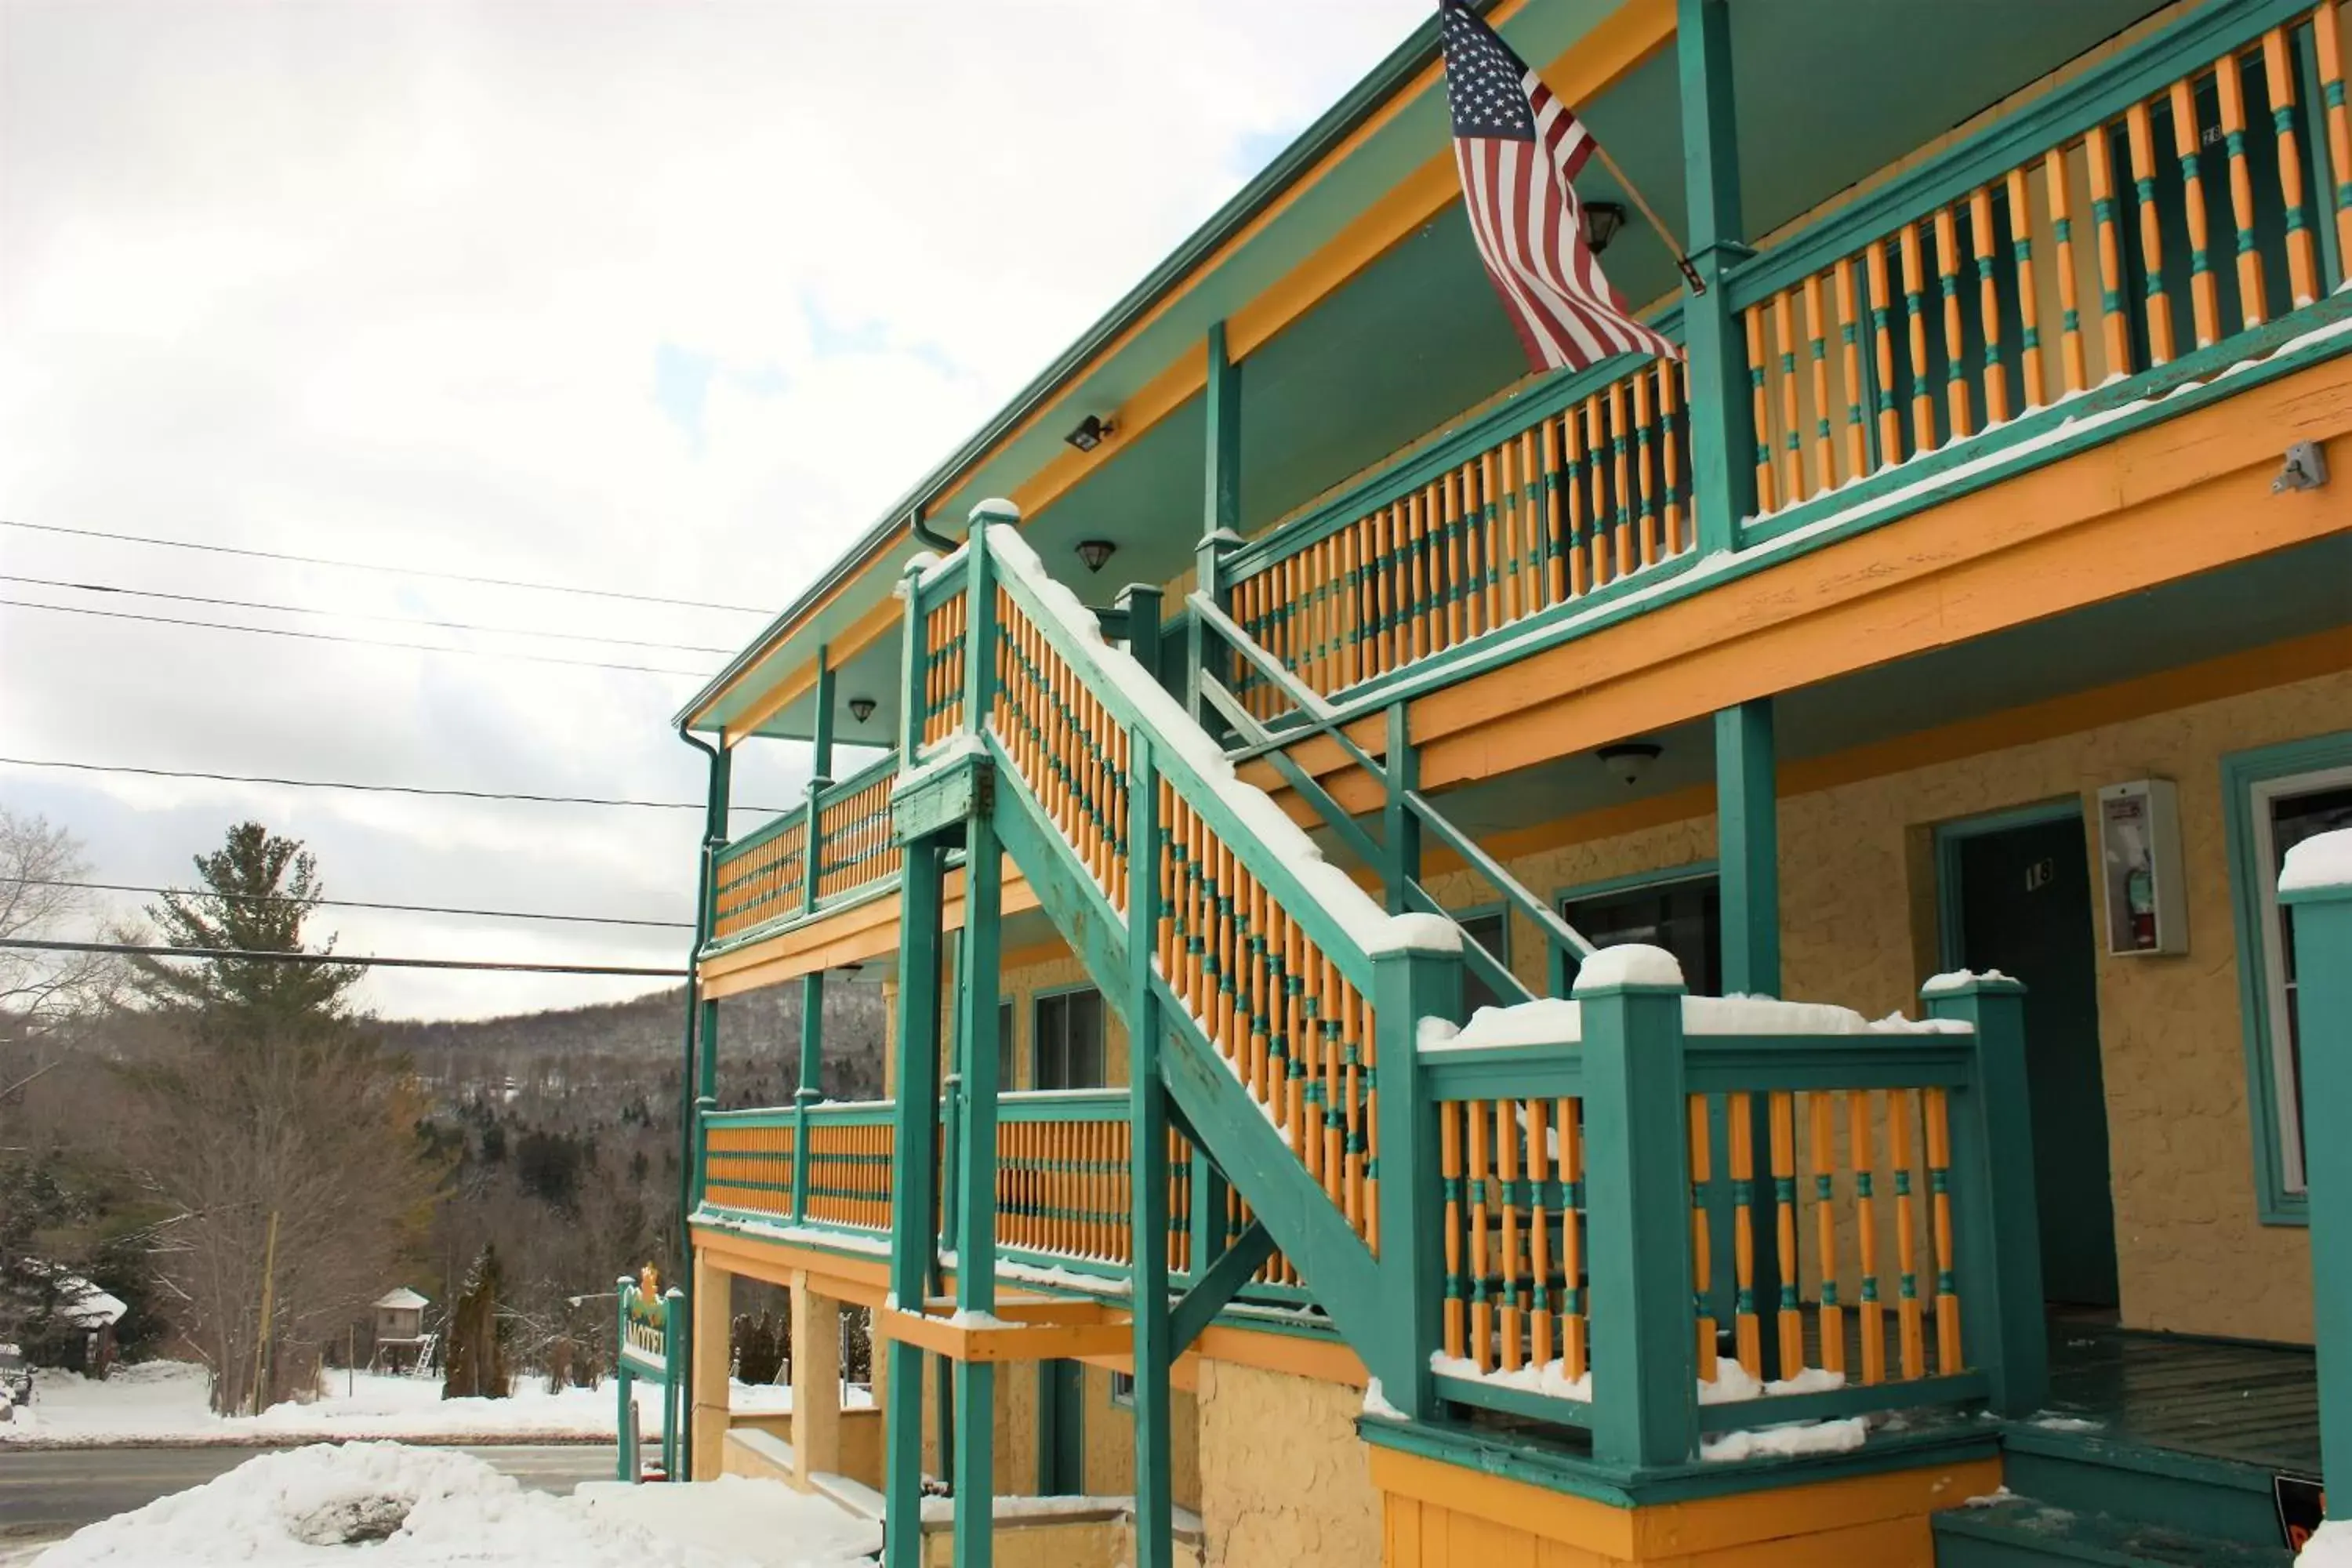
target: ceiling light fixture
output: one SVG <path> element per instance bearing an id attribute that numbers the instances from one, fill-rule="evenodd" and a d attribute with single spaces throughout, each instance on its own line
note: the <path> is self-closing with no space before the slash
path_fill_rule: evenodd
<path id="1" fill-rule="evenodd" d="M 1590 249 L 1596 255 L 1605 250 L 1623 226 L 1626 219 L 1626 207 L 1615 202 L 1596 201 L 1584 204 L 1581 209 L 1581 220 L 1584 238 Z"/>
<path id="2" fill-rule="evenodd" d="M 1098 573 L 1115 552 L 1116 547 L 1112 542 L 1100 539 L 1087 539 L 1078 542 L 1076 548 L 1079 556 L 1091 573 Z"/>
<path id="3" fill-rule="evenodd" d="M 877 706 L 875 699 L 861 696 L 849 699 L 846 705 L 854 721 L 862 723 L 871 717 Z"/>
<path id="4" fill-rule="evenodd" d="M 1624 784 L 1630 787 L 1639 783 L 1664 750 L 1659 744 L 1648 742 L 1622 742 L 1601 747 L 1596 753 L 1601 762 Z"/>

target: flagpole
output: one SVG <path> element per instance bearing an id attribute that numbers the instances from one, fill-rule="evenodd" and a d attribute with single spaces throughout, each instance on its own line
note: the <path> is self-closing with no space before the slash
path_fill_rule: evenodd
<path id="1" fill-rule="evenodd" d="M 1633 205 L 1662 238 L 1675 258 L 1677 266 L 1695 296 L 1706 293 L 1705 284 L 1683 244 L 1596 138 L 1588 144 L 1602 165 L 1628 196 Z"/>

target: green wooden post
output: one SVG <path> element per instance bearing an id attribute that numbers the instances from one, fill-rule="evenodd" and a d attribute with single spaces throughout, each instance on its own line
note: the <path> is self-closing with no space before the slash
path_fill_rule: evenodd
<path id="1" fill-rule="evenodd" d="M 898 750 L 903 767 L 913 767 L 920 752 L 925 721 L 925 680 L 928 652 L 916 563 L 910 561 L 901 576 L 899 591 L 905 605 L 901 641 L 900 704 Z"/>
<path id="2" fill-rule="evenodd" d="M 957 1271 L 957 1306 L 963 1310 L 988 1312 L 995 1305 L 997 1102 L 1000 1095 L 996 980 L 1001 965 L 1003 850 L 990 813 L 976 809 L 967 821 L 964 919 L 957 973 L 956 1034 L 961 1058 L 957 1100 L 958 1142 L 950 1226 L 962 1264 Z M 994 1365 L 959 1361 L 953 1368 L 951 1410 L 955 1508 L 952 1543 L 956 1563 L 985 1568 L 992 1559 Z M 1019 513 L 1007 502 L 991 500 L 976 505 L 970 515 L 966 565 L 967 620 L 963 704 L 967 729 L 983 730 L 996 693 L 996 564 L 984 531 L 993 524 L 1017 524 Z"/>
<path id="3" fill-rule="evenodd" d="M 1222 608 L 1227 603 L 1223 564 L 1227 554 L 1240 544 L 1241 369 L 1228 357 L 1225 325 L 1222 320 L 1211 325 L 1206 343 L 1204 511 L 1202 535 L 1196 555 L 1197 589 Z M 1223 667 L 1209 634 L 1196 617 L 1188 616 L 1185 701 L 1196 721 L 1204 715 L 1200 679 L 1204 670 Z"/>
<path id="4" fill-rule="evenodd" d="M 1693 498 L 1698 548 L 1703 554 L 1736 548 L 1738 524 L 1752 501 L 1754 432 L 1744 344 L 1723 282 L 1728 270 L 1751 253 L 1743 243 L 1727 0 L 1677 0 L 1677 56 L 1691 258 L 1706 292 L 1685 300 L 1684 317 Z"/>
<path id="5" fill-rule="evenodd" d="M 1124 586 L 1113 603 L 1125 615 L 1127 622 L 1126 649 L 1157 681 L 1160 680 L 1162 592 L 1157 585 L 1133 584 Z"/>
<path id="6" fill-rule="evenodd" d="M 662 1297 L 666 1373 L 665 1383 L 671 1394 L 666 1407 L 677 1415 L 666 1423 L 662 1439 L 664 1475 L 672 1482 L 686 1479 L 685 1441 L 692 1425 L 683 1415 L 690 1406 L 690 1363 L 688 1352 L 691 1331 L 684 1332 L 688 1312 L 686 1291 L 673 1285 Z"/>
<path id="7" fill-rule="evenodd" d="M 1951 1179 L 1958 1213 L 1955 1236 L 1966 1362 L 1989 1373 L 1991 1410 L 2005 1416 L 2024 1417 L 2043 1406 L 2048 1392 L 2047 1347 L 2023 1021 L 2024 986 L 2011 979 L 1971 978 L 1960 984 L 1935 984 L 1921 994 L 1929 1016 L 1968 1022 L 1974 1029 L 1975 1064 L 1970 1092 L 1951 1101 Z"/>
<path id="8" fill-rule="evenodd" d="M 791 1215 L 795 1224 L 804 1221 L 810 1166 L 808 1110 L 822 1100 L 823 1026 L 824 974 L 820 969 L 803 976 L 799 1057 L 794 1094 L 794 1135 L 792 1171 Z M 802 863 L 803 915 L 813 913 L 817 904 L 816 853 L 823 794 L 832 784 L 835 681 L 827 646 L 821 644 L 816 656 L 817 671 L 812 746 L 812 773 L 805 809 Z"/>
<path id="9" fill-rule="evenodd" d="M 1727 994 L 1777 996 L 1781 989 L 1777 828 L 1775 718 L 1772 700 L 1760 698 L 1714 715 L 1722 955 L 1722 990 Z M 1753 1299 L 1768 1319 L 1782 1300 L 1782 1276 L 1769 1205 L 1760 1200 L 1771 1191 L 1769 1175 L 1759 1173 L 1759 1223 L 1753 1227 Z M 1732 1183 L 1726 1179 L 1713 1184 L 1709 1226 L 1719 1243 L 1728 1243 L 1734 1224 Z M 1759 1151 L 1770 1149 L 1769 1096 L 1750 1096 L 1752 1146 Z M 1780 1376 L 1778 1336 L 1763 1335 L 1763 1374 Z M 1719 1246 L 1716 1256 L 1727 1258 L 1728 1251 Z"/>
<path id="10" fill-rule="evenodd" d="M 1684 1464 L 1694 1458 L 1696 1444 L 1696 1368 L 1688 1229 L 1689 1173 L 1681 1014 L 1682 985 L 1618 982 L 1587 963 L 1573 991 L 1581 1004 L 1591 1318 L 1601 1344 L 1592 1360 L 1593 1453 L 1601 1464 L 1637 1468 Z"/>
<path id="11" fill-rule="evenodd" d="M 1443 1194 L 1438 1180 L 1438 1129 L 1435 1108 L 1423 1081 L 1417 1053 L 1418 1021 L 1426 1017 L 1459 1022 L 1463 1006 L 1463 962 L 1457 946 L 1454 951 L 1410 949 L 1373 954 L 1373 997 L 1378 1034 L 1375 1068 L 1381 1160 L 1372 1174 L 1380 1179 L 1379 1268 L 1383 1298 L 1393 1309 L 1382 1316 L 1381 1340 L 1360 1349 L 1391 1404 L 1413 1419 L 1430 1419 L 1438 1413 L 1429 1357 L 1440 1347 L 1444 1295 Z"/>
<path id="12" fill-rule="evenodd" d="M 1159 906 L 1159 807 L 1156 763 L 1148 737 L 1139 731 L 1133 740 L 1129 784 L 1128 975 L 1129 1037 L 1130 1204 L 1133 1405 L 1135 1437 L 1135 1568 L 1173 1568 L 1171 1383 L 1171 1351 L 1167 1260 L 1169 1227 L 1168 1162 L 1169 1110 L 1159 1059 L 1163 1030 L 1153 967 Z"/>
<path id="13" fill-rule="evenodd" d="M 888 1279 L 893 1302 L 910 1310 L 921 1310 L 932 1262 L 938 1121 L 933 1086 L 939 1078 L 940 919 L 942 913 L 940 846 L 937 836 L 925 835 L 905 844 L 901 894 L 892 1180 L 894 1210 L 902 1221 L 893 1226 Z M 885 1525 L 887 1568 L 919 1568 L 922 1465 L 923 1353 L 919 1347 L 894 1339 L 888 1342 L 888 1384 L 885 1419 Z"/>
<path id="14" fill-rule="evenodd" d="M 2330 1518 L 2352 1518 L 2352 1141 L 2336 1136 L 2325 1118 L 2352 1102 L 2352 873 L 2324 870 L 2318 860 L 2332 847 L 2336 867 L 2352 868 L 2352 831 L 2340 830 L 2308 839 L 2290 851 L 2279 897 L 2292 921 L 2303 1102 L 2315 1112 L 2312 1132 L 2304 1142 L 2317 1363 L 2321 1446 Z"/>
<path id="15" fill-rule="evenodd" d="M 615 1293 L 616 1352 L 615 1365 L 618 1402 L 616 1413 L 617 1480 L 633 1484 L 640 1481 L 639 1438 L 634 1402 L 634 1376 L 625 1357 L 628 1338 L 628 1307 L 635 1285 L 629 1276 L 618 1277 Z"/>
<path id="16" fill-rule="evenodd" d="M 1407 707 L 1402 700 L 1391 704 L 1388 712 L 1386 753 L 1383 759 L 1386 793 L 1383 815 L 1383 845 L 1389 859 L 1385 879 L 1385 905 L 1389 914 L 1402 914 L 1412 910 L 1408 885 L 1420 877 L 1422 867 L 1422 834 L 1420 821 L 1406 806 L 1404 795 L 1418 788 L 1418 760 L 1410 739 Z"/>

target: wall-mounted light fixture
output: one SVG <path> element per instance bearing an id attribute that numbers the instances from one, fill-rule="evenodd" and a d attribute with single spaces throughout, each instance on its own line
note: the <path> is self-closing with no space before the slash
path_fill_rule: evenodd
<path id="1" fill-rule="evenodd" d="M 1662 752 L 1662 745 L 1647 742 L 1622 742 L 1600 748 L 1596 754 L 1601 763 L 1624 784 L 1630 787 L 1641 782 Z"/>
<path id="2" fill-rule="evenodd" d="M 862 723 L 871 717 L 877 707 L 876 700 L 864 696 L 848 699 L 847 707 L 854 721 Z"/>
<path id="3" fill-rule="evenodd" d="M 1626 219 L 1626 210 L 1623 205 L 1612 202 L 1589 202 L 1581 206 L 1581 219 L 1584 239 L 1595 256 L 1605 250 L 1623 226 Z"/>
<path id="4" fill-rule="evenodd" d="M 1078 542 L 1076 548 L 1079 556 L 1091 573 L 1098 573 L 1114 553 L 1117 547 L 1112 542 L 1100 539 L 1087 539 Z"/>
<path id="5" fill-rule="evenodd" d="M 2306 490 L 2323 487 L 2328 482 L 2329 475 L 2323 449 L 2315 442 L 2304 441 L 2292 444 L 2285 452 L 2282 469 L 2271 487 L 2273 494 Z"/>
<path id="6" fill-rule="evenodd" d="M 1115 426 L 1111 422 L 1094 415 L 1089 415 L 1065 438 L 1066 443 L 1080 452 L 1091 452 L 1114 432 Z"/>

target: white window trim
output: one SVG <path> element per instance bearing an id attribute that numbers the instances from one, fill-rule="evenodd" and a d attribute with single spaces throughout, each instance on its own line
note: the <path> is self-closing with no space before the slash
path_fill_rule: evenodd
<path id="1" fill-rule="evenodd" d="M 2303 1137 L 2288 1017 L 2284 963 L 2279 942 L 2281 910 L 2277 885 L 2277 855 L 2271 807 L 2277 798 L 2352 786 L 2352 766 L 2263 778 L 2249 784 L 2250 823 L 2255 857 L 2263 995 L 2278 1138 L 2282 1190 L 2294 1195 L 2308 1194 L 2302 1152 Z"/>

